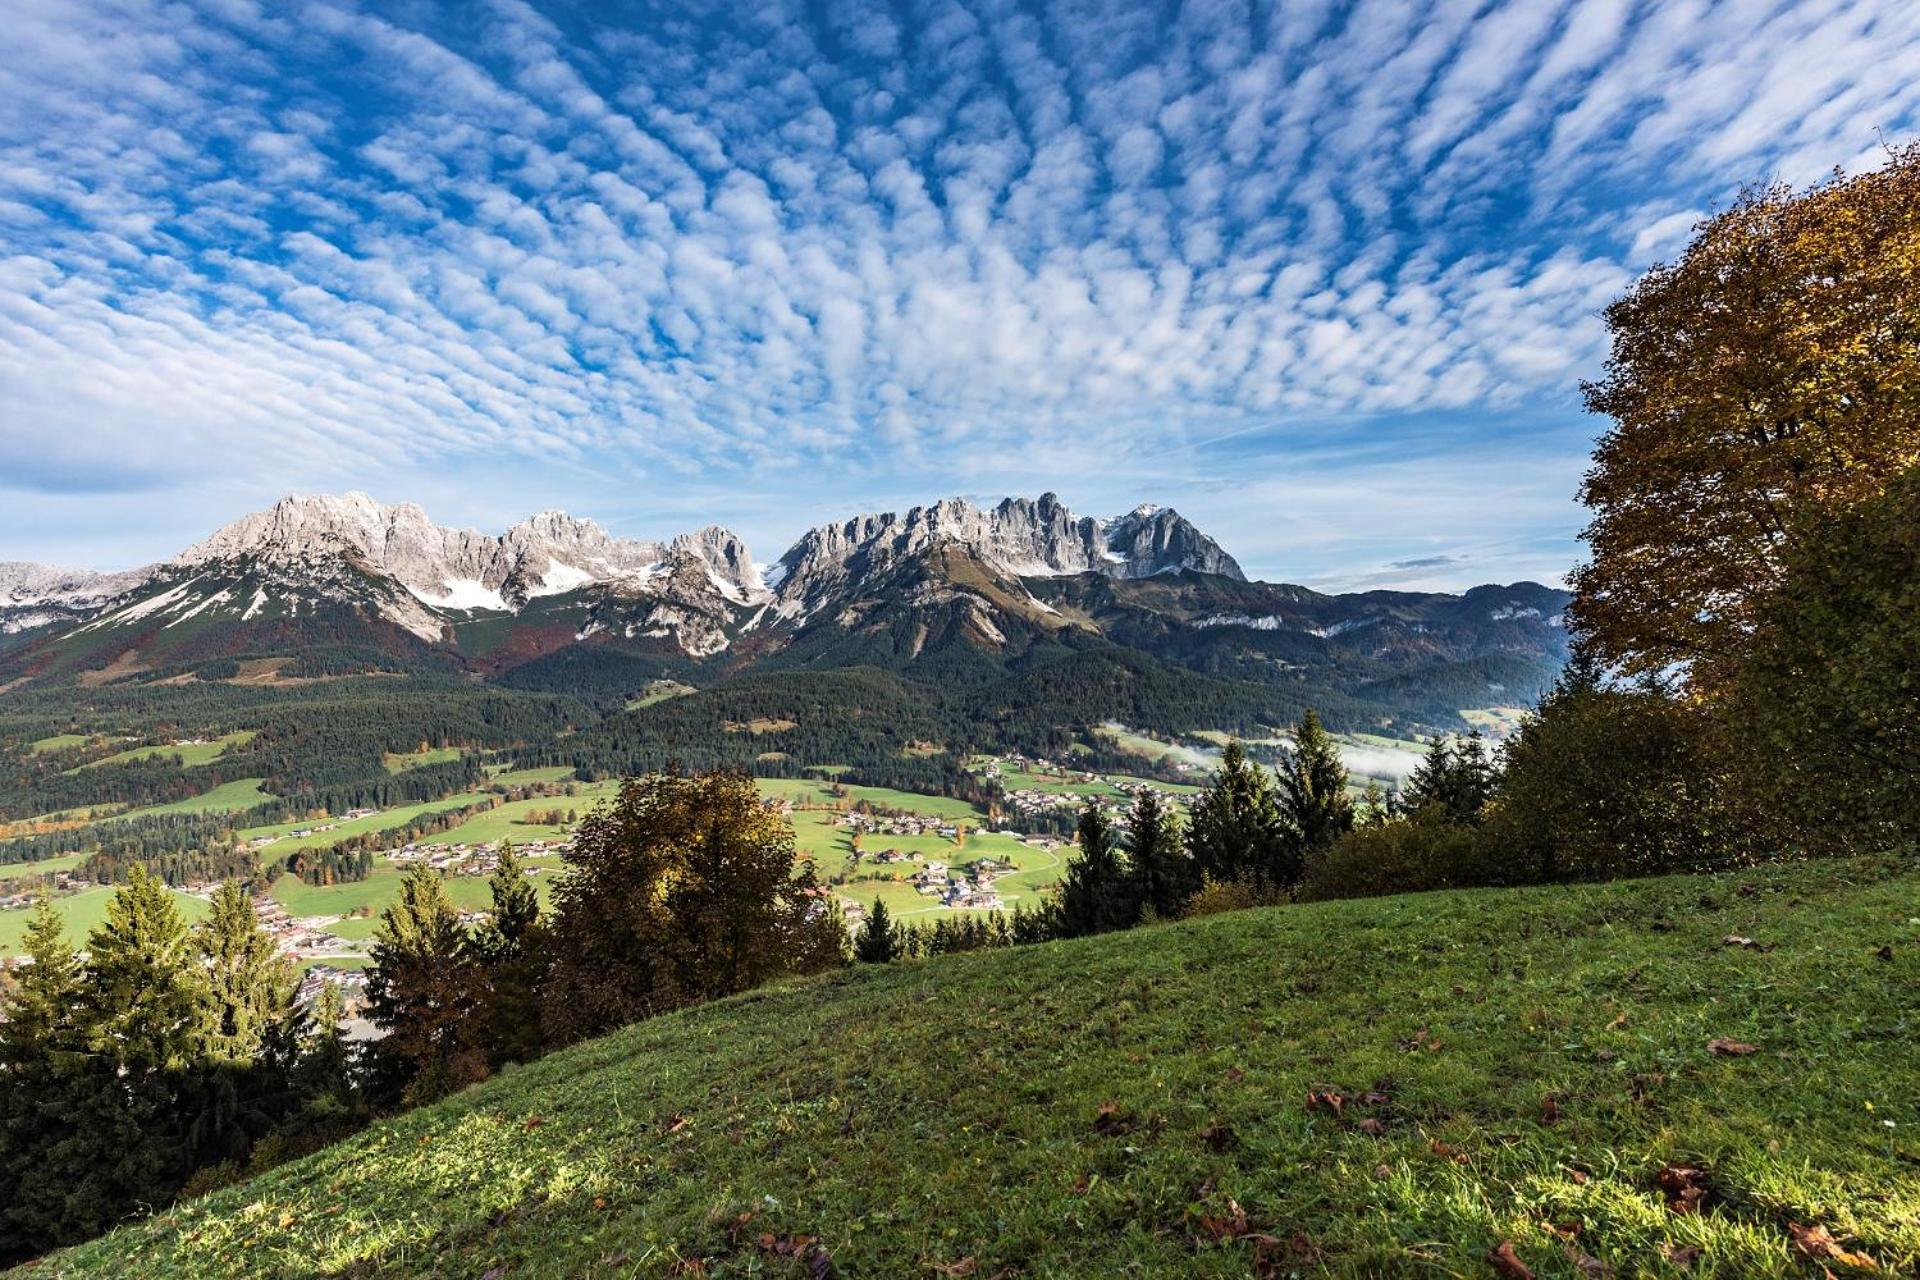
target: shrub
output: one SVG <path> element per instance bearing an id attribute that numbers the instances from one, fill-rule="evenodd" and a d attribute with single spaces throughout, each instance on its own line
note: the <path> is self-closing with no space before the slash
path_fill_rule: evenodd
<path id="1" fill-rule="evenodd" d="M 1480 828 L 1436 820 L 1415 819 L 1389 822 L 1351 831 L 1309 864 L 1300 897 L 1309 901 L 1372 896 L 1489 884 L 1490 866 Z"/>

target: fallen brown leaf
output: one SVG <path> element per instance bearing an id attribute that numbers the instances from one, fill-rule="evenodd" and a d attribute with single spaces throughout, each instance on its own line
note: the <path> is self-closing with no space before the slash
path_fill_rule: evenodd
<path id="1" fill-rule="evenodd" d="M 972 1275 L 977 1269 L 977 1259 L 971 1254 L 952 1263 L 946 1264 L 932 1263 L 930 1268 L 937 1274 L 955 1279 Z"/>
<path id="2" fill-rule="evenodd" d="M 1560 1118 L 1560 1110 L 1556 1095 L 1549 1094 L 1544 1097 L 1542 1104 L 1542 1123 L 1549 1125 L 1557 1124 Z"/>
<path id="3" fill-rule="evenodd" d="M 1690 1269 L 1699 1259 L 1701 1251 L 1697 1246 L 1664 1244 L 1661 1251 L 1666 1261 L 1681 1269 Z"/>
<path id="4" fill-rule="evenodd" d="M 1707 1043 L 1709 1052 L 1725 1056 L 1742 1056 L 1752 1054 L 1758 1051 L 1757 1046 L 1725 1037 L 1717 1037 Z"/>
<path id="5" fill-rule="evenodd" d="M 1845 1266 L 1866 1270 L 1878 1270 L 1878 1264 L 1872 1257 L 1844 1249 L 1823 1225 L 1804 1226 L 1796 1222 L 1788 1222 L 1788 1231 L 1797 1252 L 1810 1259 L 1837 1262 Z"/>
<path id="6" fill-rule="evenodd" d="M 1698 1214 L 1708 1193 L 1704 1171 L 1694 1167 L 1668 1165 L 1660 1171 L 1656 1179 L 1658 1186 L 1667 1195 L 1669 1210 L 1677 1214 Z"/>
<path id="7" fill-rule="evenodd" d="M 1337 1117 L 1344 1116 L 1344 1097 L 1340 1092 L 1331 1088 L 1309 1090 L 1306 1099 L 1306 1110 L 1310 1112 L 1323 1108 Z"/>
<path id="8" fill-rule="evenodd" d="M 1358 1122 L 1356 1129 L 1370 1136 L 1377 1137 L 1383 1136 L 1386 1132 L 1386 1125 L 1380 1120 L 1373 1117 L 1368 1117 Z"/>
<path id="9" fill-rule="evenodd" d="M 1572 1243 L 1563 1243 L 1562 1251 L 1577 1273 L 1583 1276 L 1602 1278 L 1612 1277 L 1614 1273 L 1612 1266 L 1597 1258 L 1587 1254 Z"/>
<path id="10" fill-rule="evenodd" d="M 1235 1199 L 1229 1198 L 1224 1211 L 1219 1214 L 1204 1214 L 1199 1216 L 1198 1225 L 1213 1241 L 1220 1242 L 1239 1239 L 1249 1233 L 1249 1220 L 1244 1210 Z"/>
<path id="11" fill-rule="evenodd" d="M 1109 1137 L 1120 1136 L 1130 1132 L 1134 1125 L 1133 1119 L 1121 1111 L 1117 1102 L 1109 1100 L 1100 1105 L 1094 1125 L 1095 1133 Z"/>
<path id="12" fill-rule="evenodd" d="M 1516 1255 L 1511 1241 L 1503 1241 L 1488 1253 L 1486 1260 L 1497 1274 L 1509 1280 L 1533 1280 L 1534 1273 Z"/>
<path id="13" fill-rule="evenodd" d="M 544 1122 L 544 1118 L 536 1114 L 528 1116 L 523 1124 L 523 1131 L 531 1131 L 541 1126 Z"/>

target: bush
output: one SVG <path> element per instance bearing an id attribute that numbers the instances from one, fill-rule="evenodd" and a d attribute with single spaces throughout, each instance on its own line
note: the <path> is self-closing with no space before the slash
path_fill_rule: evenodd
<path id="1" fill-rule="evenodd" d="M 1725 863 L 1744 845 L 1729 799 L 1724 736 L 1706 711 L 1654 687 L 1604 687 L 1592 667 L 1577 662 L 1505 747 L 1499 792 L 1486 822 L 1487 883 L 1553 883 L 1697 869 Z"/>
<path id="2" fill-rule="evenodd" d="M 1352 830 L 1325 853 L 1310 862 L 1300 896 L 1307 901 L 1373 896 L 1478 885 L 1491 882 L 1484 835 L 1479 827 L 1429 819 L 1409 819 Z"/>
<path id="3" fill-rule="evenodd" d="M 1188 919 L 1263 906 L 1277 905 L 1292 900 L 1288 891 L 1270 883 L 1252 879 L 1218 880 L 1206 876 L 1200 889 L 1187 903 L 1181 918 Z"/>
<path id="4" fill-rule="evenodd" d="M 1868 850 L 1895 846 L 1920 836 L 1920 669 L 1920 469 L 1902 474 L 1879 496 L 1802 523 L 1786 554 L 1783 581 L 1759 606 L 1759 627 L 1736 679 L 1729 719 L 1749 750 L 1751 795 L 1776 819 L 1778 834 L 1821 851 Z"/>

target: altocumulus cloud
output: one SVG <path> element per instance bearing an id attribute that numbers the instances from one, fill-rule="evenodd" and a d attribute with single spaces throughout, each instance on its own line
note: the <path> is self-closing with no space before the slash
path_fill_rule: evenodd
<path id="1" fill-rule="evenodd" d="M 592 4 L 13 0 L 0 75 L 0 484 L 30 493 L 192 483 L 214 471 L 248 500 L 297 483 L 416 474 L 504 459 L 556 476 L 620 473 L 635 504 L 677 492 L 808 495 L 791 527 L 857 496 L 1076 485 L 1092 505 L 1145 486 L 1211 494 L 1256 567 L 1304 544 L 1330 547 L 1312 568 L 1382 566 L 1420 548 L 1388 514 L 1348 542 L 1261 518 L 1278 481 L 1244 491 L 1230 479 L 1312 452 L 1314 473 L 1407 480 L 1408 449 L 1455 459 L 1447 477 L 1472 483 L 1475 449 L 1526 458 L 1564 494 L 1584 440 L 1571 389 L 1603 351 L 1597 309 L 1742 181 L 1864 167 L 1920 120 L 1920 7 L 1907 0 L 1367 0 L 1254 4 L 907 2 Z M 1505 532 L 1563 563 L 1572 511 L 1528 496 Z M 719 508 L 756 534 L 776 516 Z M 1352 533 L 1351 511 L 1321 497 L 1327 521 Z M 513 506 L 506 481 L 468 504 Z"/>

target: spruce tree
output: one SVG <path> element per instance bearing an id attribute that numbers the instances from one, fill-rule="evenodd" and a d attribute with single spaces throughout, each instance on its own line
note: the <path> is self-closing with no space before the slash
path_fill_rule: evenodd
<path id="1" fill-rule="evenodd" d="M 1079 936 L 1128 927 L 1137 921 L 1139 903 L 1133 891 L 1132 879 L 1122 862 L 1113 827 L 1094 801 L 1089 800 L 1078 821 L 1078 851 L 1068 864 L 1059 897 L 1062 932 L 1067 936 Z"/>
<path id="2" fill-rule="evenodd" d="M 1243 746 L 1236 740 L 1228 742 L 1220 767 L 1207 789 L 1195 802 L 1188 825 L 1187 842 L 1200 873 L 1219 882 L 1259 879 L 1280 859 L 1283 834 L 1266 770 L 1247 759 Z"/>
<path id="3" fill-rule="evenodd" d="M 1143 911 L 1150 908 L 1158 917 L 1169 918 L 1179 914 L 1198 887 L 1192 859 L 1182 847 L 1177 824 L 1170 809 L 1153 789 L 1143 789 L 1137 796 L 1128 817 L 1129 853 L 1134 880 L 1134 896 Z"/>
<path id="4" fill-rule="evenodd" d="M 490 884 L 492 916 L 473 936 L 473 952 L 483 973 L 485 1041 L 488 1060 L 496 1067 L 510 1061 L 527 1061 L 538 1055 L 541 1047 L 541 1015 L 538 986 L 544 958 L 541 912 L 536 889 L 522 867 L 511 843 L 503 840 Z"/>
<path id="5" fill-rule="evenodd" d="M 1353 805 L 1347 793 L 1348 774 L 1335 743 L 1322 726 L 1314 709 L 1307 709 L 1295 729 L 1293 747 L 1288 751 L 1280 772 L 1278 806 L 1287 839 L 1279 845 L 1279 855 L 1266 869 L 1263 878 L 1269 883 L 1289 887 L 1301 881 L 1307 861 L 1323 853 L 1355 824 Z"/>
<path id="6" fill-rule="evenodd" d="M 276 1028 L 290 1020 L 297 983 L 290 959 L 282 955 L 260 925 L 247 893 L 231 880 L 214 892 L 210 914 L 193 930 L 196 951 L 205 972 L 209 1004 L 206 1054 L 212 1060 L 249 1065 L 259 1058 Z"/>
<path id="7" fill-rule="evenodd" d="M 127 1074 L 179 1070 L 200 1059 L 212 1035 L 211 1004 L 206 978 L 196 962 L 190 933 L 168 889 L 137 862 L 108 904 L 105 919 L 89 936 L 86 972 L 90 1047 Z"/>
<path id="8" fill-rule="evenodd" d="M 893 923 L 884 901 L 876 900 L 859 936 L 855 950 L 856 959 L 864 963 L 889 963 L 897 957 L 898 941 Z"/>
<path id="9" fill-rule="evenodd" d="M 489 880 L 492 900 L 491 933 L 498 942 L 518 952 L 524 950 L 529 936 L 539 923 L 540 909 L 537 891 L 527 876 L 510 841 L 501 841 L 496 868 Z"/>
<path id="10" fill-rule="evenodd" d="M 481 1036 L 473 946 L 457 909 L 447 897 L 440 875 L 431 868 L 418 863 L 402 877 L 398 899 L 383 911 L 371 951 L 373 962 L 366 984 L 371 1021 L 388 1033 L 373 1046 L 379 1094 L 415 1101 L 432 1100 L 486 1075 L 486 1055 L 475 1043 Z"/>

